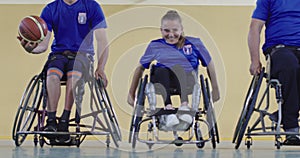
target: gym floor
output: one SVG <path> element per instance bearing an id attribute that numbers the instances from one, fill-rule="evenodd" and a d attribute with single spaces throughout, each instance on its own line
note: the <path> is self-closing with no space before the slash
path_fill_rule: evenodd
<path id="1" fill-rule="evenodd" d="M 199 158 L 197 157 L 206 158 L 259 158 L 298 158 L 300 154 L 299 146 L 283 146 L 278 150 L 274 145 L 274 141 L 254 141 L 250 149 L 247 149 L 243 143 L 238 150 L 234 149 L 234 144 L 225 141 L 218 144 L 216 149 L 212 149 L 210 143 L 207 143 L 203 149 L 199 149 L 193 144 L 188 144 L 178 147 L 171 145 L 154 145 L 150 151 L 146 145 L 138 142 L 136 150 L 132 150 L 130 144 L 123 141 L 118 149 L 112 146 L 107 148 L 103 142 L 92 140 L 85 140 L 78 149 L 76 146 L 67 147 L 65 146 L 55 146 L 51 147 L 46 145 L 42 148 L 38 146 L 34 147 L 33 143 L 29 141 L 24 142 L 21 147 L 15 147 L 12 141 L 0 141 L 0 158 L 5 158 L 9 157 L 16 158 L 32 158 L 36 157 L 43 158 L 102 158 L 106 157 L 115 158 L 163 158 L 167 157 L 182 158 Z"/>

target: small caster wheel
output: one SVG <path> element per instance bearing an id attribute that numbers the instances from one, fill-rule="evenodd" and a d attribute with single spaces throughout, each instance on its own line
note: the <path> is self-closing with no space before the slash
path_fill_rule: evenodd
<path id="1" fill-rule="evenodd" d="M 175 139 L 175 145 L 178 146 L 182 146 L 183 145 L 182 140 L 183 140 L 182 137 L 178 137 L 176 141 Z"/>

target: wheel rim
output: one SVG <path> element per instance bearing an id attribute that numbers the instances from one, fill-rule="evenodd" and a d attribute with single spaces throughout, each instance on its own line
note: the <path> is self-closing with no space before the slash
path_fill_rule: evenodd
<path id="1" fill-rule="evenodd" d="M 30 130 L 35 118 L 37 109 L 38 108 L 42 98 L 41 89 L 40 78 L 39 76 L 35 76 L 31 81 L 26 89 L 24 94 L 21 100 L 20 106 L 19 106 L 18 110 L 14 124 L 13 135 L 14 140 L 15 138 L 15 143 L 17 146 L 21 145 L 26 138 L 27 134 L 21 134 L 17 132 L 27 131 L 31 131 Z"/>

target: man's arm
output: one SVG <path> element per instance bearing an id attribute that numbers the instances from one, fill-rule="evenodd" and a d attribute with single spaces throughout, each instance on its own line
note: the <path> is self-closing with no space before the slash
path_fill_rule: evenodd
<path id="1" fill-rule="evenodd" d="M 19 39 L 21 44 L 25 50 L 29 53 L 35 54 L 39 54 L 45 52 L 48 48 L 49 43 L 50 41 L 51 33 L 52 32 L 48 31 L 46 36 L 43 41 L 39 43 L 35 42 L 29 42 L 24 40 L 19 37 L 17 38 Z"/>
<path id="2" fill-rule="evenodd" d="M 250 28 L 248 35 L 248 46 L 250 54 L 251 62 L 250 68 L 249 70 L 252 76 L 257 74 L 260 73 L 261 69 L 260 53 L 260 37 L 261 31 L 265 23 L 266 22 L 258 19 L 254 19 L 254 17 L 251 21 Z"/>
<path id="3" fill-rule="evenodd" d="M 97 67 L 95 72 L 95 76 L 98 80 L 98 77 L 100 77 L 103 79 L 105 87 L 107 84 L 107 80 L 106 76 L 104 72 L 105 67 L 108 57 L 109 50 L 107 37 L 106 32 L 107 31 L 103 28 L 99 28 L 101 29 L 96 29 L 94 33 L 95 33 L 97 49 L 96 51 L 98 63 L 97 62 Z"/>

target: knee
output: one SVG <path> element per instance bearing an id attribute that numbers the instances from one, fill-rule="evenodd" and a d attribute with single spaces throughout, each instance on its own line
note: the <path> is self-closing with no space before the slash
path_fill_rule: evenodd
<path id="1" fill-rule="evenodd" d="M 47 85 L 60 84 L 60 78 L 56 75 L 51 75 L 47 76 Z"/>

